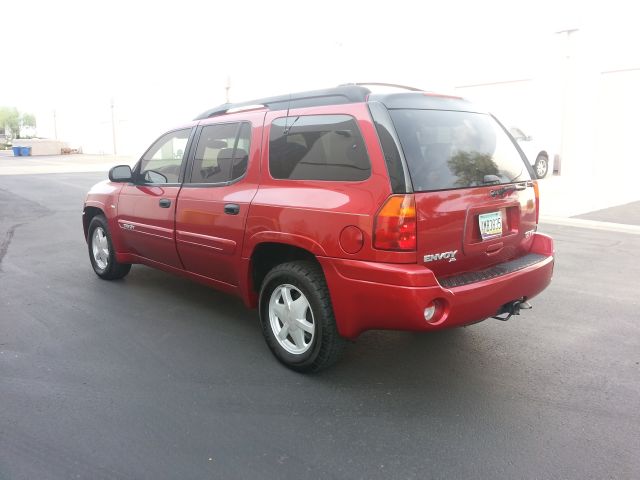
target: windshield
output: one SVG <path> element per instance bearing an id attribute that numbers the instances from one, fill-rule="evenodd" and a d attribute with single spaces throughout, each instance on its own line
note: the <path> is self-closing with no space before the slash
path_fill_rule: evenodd
<path id="1" fill-rule="evenodd" d="M 462 188 L 529 180 L 531 178 L 522 158 L 509 137 L 495 120 L 488 114 L 454 111 L 400 109 L 389 111 L 399 137 L 408 165 L 413 185 L 415 191 L 427 191 Z"/>

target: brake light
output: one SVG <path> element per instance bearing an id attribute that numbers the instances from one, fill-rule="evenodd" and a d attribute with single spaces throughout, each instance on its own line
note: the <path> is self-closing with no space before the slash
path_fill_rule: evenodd
<path id="1" fill-rule="evenodd" d="M 406 195 L 393 195 L 388 198 L 378 212 L 375 219 L 374 228 L 374 248 L 385 250 L 389 250 L 412 251 L 416 250 L 416 232 L 417 230 L 415 200 L 413 195 L 408 194 Z"/>
<path id="2" fill-rule="evenodd" d="M 539 212 L 540 214 L 539 205 L 539 187 L 538 183 L 535 179 L 533 182 L 534 193 L 535 195 L 536 219 L 536 224 L 540 223 L 539 222 Z"/>

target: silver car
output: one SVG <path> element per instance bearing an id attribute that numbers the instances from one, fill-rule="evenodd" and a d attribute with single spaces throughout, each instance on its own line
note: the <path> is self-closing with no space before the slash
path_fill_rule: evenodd
<path id="1" fill-rule="evenodd" d="M 520 128 L 511 126 L 509 131 L 525 154 L 530 164 L 533 166 L 538 178 L 544 178 L 547 174 L 549 170 L 553 171 L 555 153 L 549 147 L 551 146 L 535 141 L 533 137 L 524 133 Z"/>

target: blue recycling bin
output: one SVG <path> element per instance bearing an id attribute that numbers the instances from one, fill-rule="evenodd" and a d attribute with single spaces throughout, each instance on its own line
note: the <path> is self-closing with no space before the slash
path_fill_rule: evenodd
<path id="1" fill-rule="evenodd" d="M 12 149 L 14 156 L 20 156 L 21 154 L 21 147 L 13 146 Z"/>
<path id="2" fill-rule="evenodd" d="M 30 156 L 31 154 L 31 148 L 30 146 L 28 147 L 20 147 L 20 155 L 23 156 Z"/>

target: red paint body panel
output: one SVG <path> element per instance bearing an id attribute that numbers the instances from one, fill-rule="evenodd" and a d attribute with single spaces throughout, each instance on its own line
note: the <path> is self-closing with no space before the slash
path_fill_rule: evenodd
<path id="1" fill-rule="evenodd" d="M 147 186 L 127 184 L 123 186 L 118 199 L 117 213 L 118 217 L 118 226 L 116 230 L 122 240 L 125 251 L 177 268 L 182 268 L 182 264 L 178 255 L 174 238 L 175 207 L 180 187 L 174 186 Z M 169 199 L 172 205 L 168 208 L 162 208 L 159 203 L 161 199 Z M 124 228 L 125 224 L 133 225 L 133 229 Z M 116 233 L 112 229 L 112 236 Z"/>
<path id="2" fill-rule="evenodd" d="M 117 207 L 118 195 L 125 184 L 119 183 L 112 183 L 107 180 L 95 184 L 89 192 L 85 201 L 85 212 L 83 212 L 83 222 L 85 237 L 86 240 L 88 222 L 84 217 L 88 207 L 97 209 L 103 212 L 108 221 L 111 232 L 117 232 L 118 228 L 116 212 Z M 116 252 L 125 251 L 121 236 L 117 234 L 112 236 L 112 240 Z"/>
<path id="3" fill-rule="evenodd" d="M 323 268 L 330 293 L 339 331 L 345 337 L 354 338 L 367 329 L 433 330 L 475 323 L 495 314 L 503 304 L 523 297 L 531 298 L 541 292 L 551 281 L 553 270 L 553 240 L 536 232 L 536 207 L 533 187 L 506 193 L 502 198 L 490 197 L 491 186 L 414 194 L 417 214 L 417 250 L 404 252 L 384 251 L 373 248 L 372 233 L 376 214 L 392 192 L 383 152 L 366 102 L 292 109 L 288 115 L 348 114 L 354 117 L 362 134 L 371 163 L 371 176 L 363 181 L 349 182 L 290 180 L 273 179 L 269 172 L 269 137 L 271 121 L 286 116 L 286 111 L 253 110 L 204 119 L 198 125 L 242 121 L 252 122 L 252 134 L 247 173 L 240 180 L 227 185 L 148 186 L 102 182 L 89 192 L 85 206 L 101 209 L 107 217 L 118 262 L 142 263 L 189 278 L 241 297 L 247 306 L 256 307 L 258 286 L 252 285 L 252 255 L 261 243 L 278 243 L 303 249 L 315 256 Z M 538 253 L 547 257 L 539 263 L 493 279 L 451 289 L 443 288 L 438 281 L 451 275 L 481 270 L 529 253 Z M 500 211 L 503 227 L 502 237 L 483 241 L 480 236 L 478 214 Z M 426 323 L 423 309 L 435 299 L 440 301 L 437 324 Z M 446 252 L 456 250 L 455 261 L 424 261 L 425 255 Z M 228 204 L 239 205 L 238 215 L 227 215 L 223 209 Z M 171 208 L 159 208 L 160 198 L 171 200 Z"/>
<path id="4" fill-rule="evenodd" d="M 211 287 L 217 290 L 237 296 L 241 296 L 237 286 L 228 284 L 224 282 L 218 281 L 183 269 L 170 266 L 161 262 L 157 262 L 144 257 L 128 253 L 120 253 L 118 256 L 118 261 L 126 263 L 131 263 L 142 264 L 170 273 L 178 275 Z"/>
<path id="5" fill-rule="evenodd" d="M 524 297 L 530 299 L 546 288 L 551 280 L 553 272 L 552 242 L 550 238 L 536 233 L 533 242 L 537 248 L 531 251 L 547 256 L 545 260 L 524 269 L 489 280 L 451 289 L 441 287 L 432 271 L 420 266 L 408 266 L 356 261 L 319 257 L 327 279 L 340 334 L 348 338 L 354 338 L 364 331 L 372 329 L 387 329 L 424 331 L 455 327 L 477 322 L 496 314 L 499 308 L 506 303 Z M 426 323 L 423 314 L 424 309 L 436 298 L 444 302 L 443 316 L 437 325 Z"/>
<path id="6" fill-rule="evenodd" d="M 456 262 L 429 262 L 424 264 L 431 268 L 438 277 L 469 271 L 479 270 L 527 254 L 531 246 L 531 236 L 526 237 L 526 232 L 536 229 L 533 185 L 520 191 L 509 192 L 502 198 L 491 198 L 490 191 L 496 187 L 483 187 L 416 194 L 416 206 L 418 214 L 418 250 L 422 256 L 429 254 L 457 250 Z M 491 212 L 501 212 L 502 216 L 503 233 L 500 237 L 483 241 L 480 235 L 478 215 Z"/>
<path id="7" fill-rule="evenodd" d="M 269 112 L 266 117 L 263 139 L 262 171 L 261 184 L 252 203 L 247 224 L 247 236 L 243 256 L 248 258 L 255 247 L 262 232 L 279 232 L 297 237 L 305 237 L 311 240 L 303 243 L 321 245 L 311 253 L 333 257 L 344 257 L 372 261 L 407 263 L 416 263 L 416 252 L 388 252 L 374 249 L 372 245 L 373 216 L 391 193 L 384 157 L 366 104 L 354 104 L 348 106 L 336 105 L 313 108 L 313 114 L 335 114 L 347 112 L 356 119 L 363 136 L 372 167 L 372 174 L 367 180 L 356 182 L 306 181 L 273 179 L 269 173 L 268 158 L 270 121 L 285 116 L 286 112 Z M 346 253 L 340 245 L 340 235 L 344 228 L 352 225 L 363 231 L 363 247 L 353 254 Z M 309 114 L 308 109 L 291 109 L 289 116 Z"/>
<path id="8" fill-rule="evenodd" d="M 252 125 L 251 140 L 251 149 L 246 175 L 234 183 L 226 185 L 196 186 L 185 184 L 178 198 L 175 222 L 177 249 L 186 270 L 199 275 L 232 285 L 237 286 L 242 275 L 239 265 L 245 233 L 245 227 L 250 205 L 257 191 L 260 179 L 260 162 L 262 131 L 264 112 L 253 112 L 242 115 L 238 120 L 250 121 Z M 226 123 L 234 120 L 239 115 L 230 115 L 220 119 L 207 120 L 206 124 Z M 235 215 L 224 214 L 226 204 L 233 204 L 239 206 L 239 213 Z"/>

